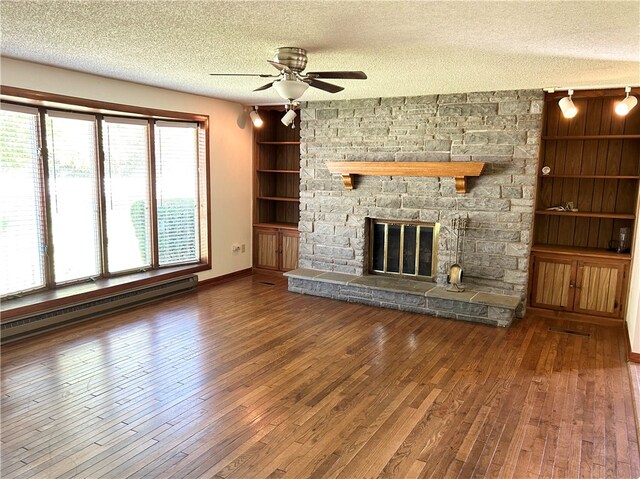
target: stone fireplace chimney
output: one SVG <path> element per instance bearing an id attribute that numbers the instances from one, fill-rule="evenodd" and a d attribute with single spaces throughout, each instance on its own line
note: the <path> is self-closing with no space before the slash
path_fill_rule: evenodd
<path id="1" fill-rule="evenodd" d="M 300 240 L 299 263 L 301 268 L 360 276 L 369 274 L 367 232 L 369 217 L 443 225 L 437 243 L 439 255 L 435 277 L 440 284 L 445 280 L 454 243 L 446 227 L 454 217 L 468 217 L 470 227 L 467 232 L 465 246 L 465 279 L 475 290 L 524 296 L 526 289 L 536 178 L 542 119 L 543 91 L 519 90 L 360 100 L 316 102 L 303 105 L 301 120 Z M 482 176 L 468 179 L 466 194 L 457 194 L 453 178 L 421 177 L 360 176 L 355 189 L 345 190 L 341 176 L 332 176 L 326 167 L 326 161 L 347 161 L 486 162 Z"/>

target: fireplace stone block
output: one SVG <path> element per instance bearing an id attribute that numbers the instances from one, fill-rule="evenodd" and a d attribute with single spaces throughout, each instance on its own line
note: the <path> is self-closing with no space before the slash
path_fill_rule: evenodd
<path id="1" fill-rule="evenodd" d="M 373 275 L 363 276 L 303 268 L 287 272 L 289 291 L 299 293 L 364 304 L 372 306 L 400 310 L 443 318 L 477 322 L 495 326 L 508 327 L 514 319 L 516 311 L 523 301 L 519 296 L 482 292 L 469 289 L 463 292 L 450 292 L 434 283 L 407 279 Z"/>

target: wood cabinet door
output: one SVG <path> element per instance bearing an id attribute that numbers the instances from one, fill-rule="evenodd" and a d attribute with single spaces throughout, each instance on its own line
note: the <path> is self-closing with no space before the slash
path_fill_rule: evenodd
<path id="1" fill-rule="evenodd" d="M 298 232 L 292 231 L 283 231 L 281 233 L 281 240 L 282 244 L 281 249 L 281 270 L 286 271 L 296 269 L 298 264 L 299 238 Z"/>
<path id="2" fill-rule="evenodd" d="M 278 256 L 279 250 L 279 237 L 277 229 L 254 229 L 254 266 L 259 268 L 272 269 L 277 270 L 279 266 Z"/>
<path id="3" fill-rule="evenodd" d="M 617 318 L 621 316 L 622 308 L 622 297 L 624 282 L 625 264 L 607 261 L 596 261 L 580 260 L 578 264 L 577 271 L 576 294 L 573 311 Z"/>
<path id="4" fill-rule="evenodd" d="M 574 275 L 575 267 L 575 260 L 548 256 L 534 256 L 533 271 L 533 279 L 531 301 L 531 306 L 568 311 L 573 310 L 575 277 Z"/>

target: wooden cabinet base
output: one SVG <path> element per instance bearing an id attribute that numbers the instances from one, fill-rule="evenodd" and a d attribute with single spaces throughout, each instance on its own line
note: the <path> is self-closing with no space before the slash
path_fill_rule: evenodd
<path id="1" fill-rule="evenodd" d="M 533 252 L 532 257 L 529 303 L 532 307 L 557 311 L 577 313 L 590 316 L 599 316 L 619 319 L 624 316 L 629 260 L 597 257 L 577 254 L 573 255 Z"/>
<path id="2" fill-rule="evenodd" d="M 259 227 L 254 227 L 254 268 L 263 270 L 284 271 L 288 271 L 297 268 L 298 256 L 299 232 L 291 229 Z"/>

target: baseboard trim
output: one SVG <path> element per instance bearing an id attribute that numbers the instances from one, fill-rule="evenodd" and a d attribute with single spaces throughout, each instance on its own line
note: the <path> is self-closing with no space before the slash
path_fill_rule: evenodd
<path id="1" fill-rule="evenodd" d="M 202 280 L 198 282 L 198 288 L 204 288 L 214 286 L 248 276 L 252 276 L 253 272 L 252 268 L 248 268 L 223 275 L 213 278 Z"/>
<path id="2" fill-rule="evenodd" d="M 527 306 L 526 311 L 526 316 L 534 314 L 540 316 L 556 319 L 583 322 L 608 326 L 613 326 L 622 327 L 627 323 L 623 320 L 618 318 L 611 318 L 564 311 L 554 310 Z"/>
<path id="3" fill-rule="evenodd" d="M 257 267 L 253 267 L 253 272 L 257 274 L 263 274 L 276 276 L 280 277 L 287 271 L 269 269 Z"/>

